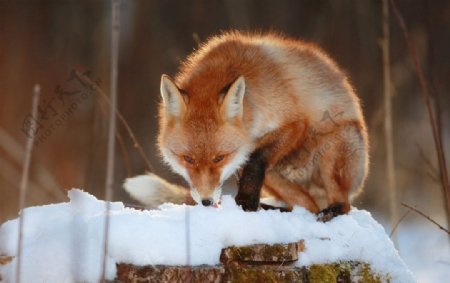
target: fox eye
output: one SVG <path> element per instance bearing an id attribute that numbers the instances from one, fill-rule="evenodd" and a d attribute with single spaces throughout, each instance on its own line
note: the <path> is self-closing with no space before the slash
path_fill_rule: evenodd
<path id="1" fill-rule="evenodd" d="M 217 155 L 213 160 L 214 163 L 218 163 L 223 160 L 225 156 L 223 155 Z"/>
<path id="2" fill-rule="evenodd" d="M 190 164 L 194 164 L 195 162 L 195 160 L 191 157 L 187 155 L 184 155 L 183 157 L 186 162 Z"/>

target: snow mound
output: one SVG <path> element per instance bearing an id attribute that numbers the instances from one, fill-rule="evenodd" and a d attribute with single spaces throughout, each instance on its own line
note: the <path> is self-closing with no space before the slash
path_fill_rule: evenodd
<path id="1" fill-rule="evenodd" d="M 223 196 L 221 207 L 215 208 L 211 207 L 164 204 L 157 210 L 146 210 L 142 211 L 124 207 L 122 203 L 111 203 L 110 218 L 109 251 L 107 257 L 106 279 L 112 280 L 116 273 L 116 264 L 121 262 L 137 265 L 159 264 L 164 265 L 218 265 L 221 249 L 225 247 L 263 243 L 269 244 L 295 242 L 304 239 L 306 250 L 299 255 L 298 265 L 309 265 L 315 263 L 329 263 L 339 261 L 360 261 L 369 263 L 373 271 L 390 275 L 393 282 L 415 282 L 412 275 L 400 257 L 382 227 L 365 211 L 354 209 L 347 215 L 338 217 L 327 223 L 317 222 L 315 215 L 297 206 L 291 214 L 274 211 L 244 212 L 230 196 Z M 21 276 L 22 282 L 98 282 L 101 274 L 104 220 L 106 213 L 106 203 L 85 192 L 73 188 L 69 193 L 70 202 L 28 208 L 24 209 L 23 251 L 22 270 Z M 0 227 L 0 255 L 15 256 L 17 252 L 18 218 L 4 223 Z M 16 258 L 9 263 L 0 267 L 0 274 L 6 282 L 14 282 Z"/>

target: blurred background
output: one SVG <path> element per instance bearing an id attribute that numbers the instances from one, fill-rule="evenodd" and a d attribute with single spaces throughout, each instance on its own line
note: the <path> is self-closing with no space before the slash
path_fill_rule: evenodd
<path id="1" fill-rule="evenodd" d="M 36 137 L 31 166 L 27 206 L 67 201 L 66 191 L 71 188 L 82 188 L 100 198 L 104 195 L 107 130 L 107 110 L 100 96 L 77 78 L 72 71 L 77 70 L 97 83 L 105 93 L 109 93 L 109 73 L 111 5 L 109 1 L 17 1 L 0 0 L 0 223 L 17 217 L 20 180 L 28 127 L 34 124 Z M 382 36 L 381 0 L 299 1 L 239 0 L 217 1 L 200 0 L 184 1 L 142 1 L 121 1 L 121 16 L 118 100 L 119 109 L 140 142 L 156 173 L 175 182 L 183 183 L 162 164 L 155 145 L 158 128 L 157 115 L 160 76 L 164 73 L 174 75 L 180 62 L 204 40 L 224 30 L 235 29 L 249 31 L 279 31 L 287 35 L 315 42 L 330 54 L 347 73 L 361 99 L 370 134 L 371 152 L 370 174 L 364 192 L 354 203 L 357 208 L 369 210 L 390 234 L 386 163 L 386 152 L 384 143 L 383 70 L 380 40 Z M 391 13 L 391 58 L 395 170 L 397 185 L 398 219 L 408 210 L 398 204 L 403 202 L 416 207 L 446 227 L 445 203 L 440 183 L 436 152 L 423 96 L 399 25 Z M 447 155 L 450 155 L 450 1 L 398 0 L 398 6 L 404 17 L 431 88 Z M 450 276 L 450 252 L 448 235 L 415 213 L 409 213 L 401 222 L 396 230 L 398 250 L 420 282 L 437 282 Z M 148 168 L 131 141 L 123 125 L 118 122 L 119 135 L 116 154 L 114 200 L 135 204 L 122 189 L 124 178 L 144 173 Z M 32 90 L 35 83 L 41 84 L 41 99 L 38 125 L 30 115 Z"/>

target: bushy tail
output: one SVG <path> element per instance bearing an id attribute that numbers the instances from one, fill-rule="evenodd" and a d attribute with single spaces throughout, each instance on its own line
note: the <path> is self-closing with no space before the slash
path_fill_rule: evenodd
<path id="1" fill-rule="evenodd" d="M 193 204 L 194 202 L 190 195 L 190 193 L 188 189 L 178 185 L 173 184 L 152 173 L 145 174 L 126 179 L 123 186 L 133 199 L 150 208 L 155 208 L 164 203 L 171 203 L 180 204 L 184 203 Z"/>

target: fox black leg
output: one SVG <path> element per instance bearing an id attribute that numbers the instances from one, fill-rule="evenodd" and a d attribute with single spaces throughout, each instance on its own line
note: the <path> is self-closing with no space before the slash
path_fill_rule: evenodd
<path id="1" fill-rule="evenodd" d="M 267 161 L 265 157 L 264 150 L 260 149 L 252 153 L 248 161 L 244 167 L 242 173 L 241 177 L 239 181 L 239 186 L 238 193 L 235 199 L 237 204 L 242 206 L 245 211 L 256 211 L 259 205 L 261 189 L 264 181 L 265 173 L 267 165 Z"/>

